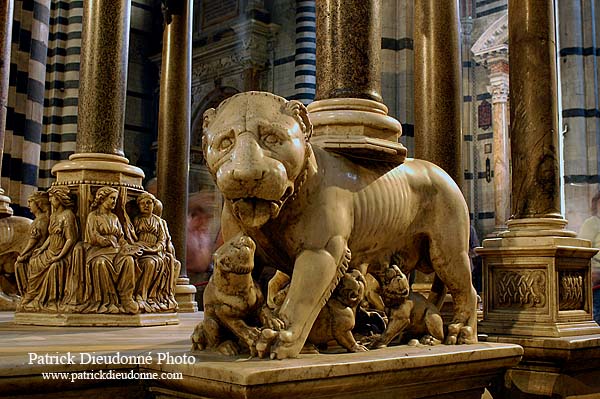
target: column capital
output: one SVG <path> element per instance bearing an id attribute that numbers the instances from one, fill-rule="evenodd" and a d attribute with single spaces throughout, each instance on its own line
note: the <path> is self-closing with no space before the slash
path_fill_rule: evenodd
<path id="1" fill-rule="evenodd" d="M 508 76 L 506 76 L 506 79 L 490 79 L 490 83 L 487 87 L 488 92 L 492 95 L 492 104 L 499 103 L 504 103 L 508 102 L 509 93 L 510 93 L 509 87 Z"/>

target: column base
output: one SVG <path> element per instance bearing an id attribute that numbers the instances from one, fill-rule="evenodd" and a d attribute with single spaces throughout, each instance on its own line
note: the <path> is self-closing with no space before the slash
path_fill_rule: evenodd
<path id="1" fill-rule="evenodd" d="M 175 290 L 175 294 L 176 300 L 178 304 L 178 313 L 193 313 L 198 312 L 198 306 L 196 300 L 195 302 L 196 287 L 190 284 L 189 283 L 189 278 L 185 277 L 179 277 L 177 280 L 177 284 Z"/>
<path id="2" fill-rule="evenodd" d="M 0 218 L 8 217 L 9 216 L 13 215 L 14 212 L 10 206 L 11 201 L 10 197 L 4 195 L 4 189 L 0 188 Z"/>
<path id="3" fill-rule="evenodd" d="M 496 335 L 557 338 L 600 333 L 600 327 L 593 321 L 590 259 L 598 251 L 590 247 L 589 241 L 576 238 L 574 233 L 561 229 L 567 224 L 565 219 L 521 219 L 508 222 L 509 230 L 501 234 L 500 238 L 485 239 L 482 247 L 477 249 L 483 260 L 484 304 L 484 316 L 477 331 L 491 335 Z"/>
<path id="4" fill-rule="evenodd" d="M 336 98 L 316 101 L 308 105 L 308 109 L 314 130 L 311 142 L 327 150 L 351 157 L 400 164 L 404 162 L 408 151 L 398 140 L 402 131 L 400 123 L 395 119 L 387 115 L 388 109 L 384 104 L 371 100 L 351 98 Z"/>
<path id="5" fill-rule="evenodd" d="M 488 341 L 503 343 L 517 344 L 524 348 L 524 358 L 519 365 L 508 370 L 504 379 L 504 385 L 496 389 L 492 394 L 496 397 L 507 397 L 519 399 L 528 398 L 553 397 L 576 397 L 587 398 L 598 397 L 600 392 L 600 334 L 563 338 L 540 338 L 489 336 Z"/>

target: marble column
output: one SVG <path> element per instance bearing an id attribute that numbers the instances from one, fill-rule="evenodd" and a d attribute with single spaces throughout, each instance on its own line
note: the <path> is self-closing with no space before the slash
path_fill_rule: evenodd
<path id="1" fill-rule="evenodd" d="M 12 27 L 14 4 L 14 0 L 5 0 L 0 7 L 0 55 L 1 59 L 0 66 L 0 172 L 2 169 L 2 161 L 4 146 L 7 110 L 9 89 L 9 80 L 11 45 Z M 11 200 L 8 196 L 4 195 L 4 189 L 0 188 L 0 218 L 10 216 L 13 212 L 9 205 Z"/>
<path id="2" fill-rule="evenodd" d="M 381 0 L 323 0 L 317 2 L 317 24 L 318 28 L 316 53 L 318 62 L 316 100 L 336 98 L 362 98 L 382 102 L 381 91 L 381 62 L 380 58 L 381 50 Z"/>
<path id="3" fill-rule="evenodd" d="M 296 3 L 296 38 L 295 61 L 295 86 L 294 97 L 306 105 L 314 100 L 316 88 L 316 4 L 315 0 L 298 0 Z"/>
<path id="4" fill-rule="evenodd" d="M 126 0 L 89 0 L 84 9 L 82 40 L 78 113 L 77 153 L 99 153 L 123 156 L 123 141 L 125 114 L 125 100 L 126 96 L 131 2 Z"/>
<path id="5" fill-rule="evenodd" d="M 508 65 L 508 59 L 492 62 L 487 65 L 490 71 L 490 83 L 489 90 L 492 94 L 493 134 L 493 157 L 495 220 L 495 232 L 498 233 L 506 230 L 506 223 L 510 216 L 510 172 L 509 168 L 510 156 L 508 148 L 509 109 L 508 104 L 509 88 Z"/>
<path id="6" fill-rule="evenodd" d="M 458 4 L 458 0 L 415 0 L 414 11 L 414 42 L 415 66 L 414 70 L 415 142 L 415 157 L 433 162 L 444 169 L 461 188 L 464 175 L 462 164 L 462 126 L 461 122 L 462 100 L 462 90 Z"/>
<path id="7" fill-rule="evenodd" d="M 590 259 L 597 251 L 590 247 L 589 241 L 576 238 L 573 232 L 565 230 L 566 222 L 560 212 L 560 192 L 556 60 L 554 0 L 510 0 L 508 13 L 510 60 L 510 146 L 512 158 L 512 215 L 507 224 L 508 230 L 499 234 L 498 238 L 486 239 L 478 250 L 483 259 L 484 315 L 477 331 L 489 334 L 488 341 L 517 343 L 525 348 L 525 355 L 518 369 L 508 371 L 503 387 L 511 390 L 498 395 L 503 397 L 564 396 L 559 392 L 568 385 L 569 396 L 599 391 L 587 389 L 589 382 L 600 377 L 597 366 L 600 361 L 600 327 L 592 320 L 592 305 Z"/>
<path id="8" fill-rule="evenodd" d="M 197 311 L 197 306 L 193 298 L 195 287 L 190 286 L 185 266 L 186 260 L 187 208 L 189 168 L 191 109 L 191 48 L 192 4 L 190 0 L 166 1 L 161 72 L 158 127 L 158 160 L 157 167 L 158 195 L 164 205 L 163 218 L 168 222 L 177 258 L 182 262 L 177 294 L 180 311 Z"/>
<path id="9" fill-rule="evenodd" d="M 316 2 L 317 34 L 316 64 L 317 84 L 315 101 L 308 106 L 314 128 L 312 143 L 348 156 L 399 163 L 403 162 L 406 155 L 406 148 L 398 142 L 401 131 L 400 123 L 387 115 L 388 109 L 382 102 L 381 91 L 381 0 L 322 0 Z"/>

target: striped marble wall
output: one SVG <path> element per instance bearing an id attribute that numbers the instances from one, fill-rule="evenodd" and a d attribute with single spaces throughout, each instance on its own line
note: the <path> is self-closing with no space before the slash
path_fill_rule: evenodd
<path id="1" fill-rule="evenodd" d="M 600 126 L 599 71 L 597 58 L 600 54 L 599 35 L 600 10 L 596 8 L 599 3 L 589 0 L 558 0 L 559 35 L 559 65 L 561 76 L 563 138 L 564 142 L 564 171 L 565 209 L 570 229 L 578 231 L 582 223 L 590 214 L 590 200 L 599 191 L 600 175 L 600 155 L 598 151 L 600 144 Z"/>

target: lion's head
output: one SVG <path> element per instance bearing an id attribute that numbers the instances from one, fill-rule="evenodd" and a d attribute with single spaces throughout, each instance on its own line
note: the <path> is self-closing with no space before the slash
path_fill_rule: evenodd
<path id="1" fill-rule="evenodd" d="M 260 227 L 270 219 L 278 216 L 281 206 L 295 191 L 297 182 L 305 171 L 308 155 L 310 151 L 308 143 L 312 130 L 305 107 L 299 101 L 288 101 L 281 97 L 265 92 L 245 92 L 233 96 L 221 103 L 217 109 L 210 109 L 205 112 L 203 127 L 204 132 L 203 149 L 207 165 L 226 199 L 230 201 L 233 214 L 244 225 L 250 227 Z"/>
<path id="2" fill-rule="evenodd" d="M 254 267 L 254 255 L 256 246 L 253 240 L 249 237 L 245 235 L 239 235 L 226 242 L 220 247 L 217 250 L 214 255 L 215 268 L 219 269 L 221 272 L 239 274 L 246 274 L 251 273 Z"/>

